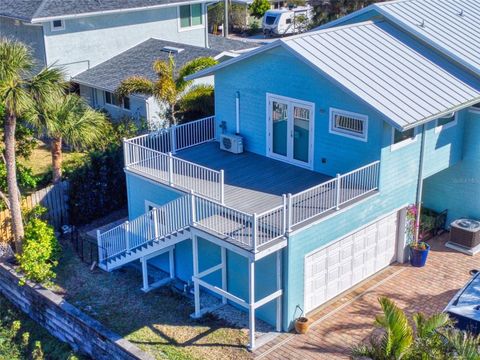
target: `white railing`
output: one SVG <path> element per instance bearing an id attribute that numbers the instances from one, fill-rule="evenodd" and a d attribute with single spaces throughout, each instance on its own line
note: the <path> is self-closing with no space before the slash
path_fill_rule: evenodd
<path id="1" fill-rule="evenodd" d="M 288 213 L 288 228 L 311 219 L 328 211 L 335 210 L 339 210 L 341 206 L 358 198 L 378 189 L 379 185 L 380 161 L 377 161 L 350 172 L 342 175 L 338 174 L 336 178 L 333 179 L 293 195 L 289 194 L 287 203 Z"/>

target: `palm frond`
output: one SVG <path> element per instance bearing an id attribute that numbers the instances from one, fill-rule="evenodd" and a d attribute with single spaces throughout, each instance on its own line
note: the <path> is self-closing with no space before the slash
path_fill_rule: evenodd
<path id="1" fill-rule="evenodd" d="M 160 60 L 156 60 L 153 64 L 153 69 L 157 75 L 160 79 L 165 78 L 172 78 L 173 80 L 175 68 L 175 62 L 173 56 L 169 56 L 169 60 L 168 61 Z"/>
<path id="2" fill-rule="evenodd" d="M 441 333 L 445 338 L 448 344 L 452 349 L 454 353 L 455 359 L 462 360 L 480 360 L 480 336 L 476 336 L 472 335 L 460 330 L 452 328 L 448 328 Z"/>
<path id="3" fill-rule="evenodd" d="M 24 43 L 3 37 L 0 40 L 0 82 L 8 82 L 14 79 L 17 81 L 24 78 L 27 78 L 34 65 L 30 48 L 25 45 Z"/>
<path id="4" fill-rule="evenodd" d="M 47 67 L 40 71 L 37 75 L 33 76 L 31 80 L 26 83 L 26 85 L 30 93 L 35 100 L 39 103 L 50 100 L 48 98 L 57 99 L 63 95 L 67 87 L 67 83 L 65 81 L 65 76 L 63 70 L 60 68 Z"/>
<path id="5" fill-rule="evenodd" d="M 435 314 L 428 318 L 424 314 L 418 313 L 413 316 L 413 320 L 416 328 L 418 338 L 427 338 L 431 336 L 437 330 L 450 324 L 451 322 L 447 313 L 441 313 Z"/>
<path id="6" fill-rule="evenodd" d="M 116 93 L 121 96 L 127 96 L 131 94 L 137 93 L 147 95 L 152 95 L 154 91 L 154 83 L 150 80 L 144 77 L 136 76 L 132 76 L 122 81 L 119 87 L 117 88 Z"/>
<path id="7" fill-rule="evenodd" d="M 184 112 L 188 112 L 189 111 L 201 114 L 205 116 L 210 115 L 214 113 L 214 88 L 210 85 L 203 84 L 191 87 L 182 97 L 179 102 L 179 109 Z"/>
<path id="8" fill-rule="evenodd" d="M 178 77 L 176 81 L 177 88 L 180 92 L 184 90 L 187 85 L 191 83 L 191 81 L 186 81 L 185 78 L 186 76 L 191 75 L 197 72 L 212 66 L 216 65 L 218 62 L 214 59 L 210 57 L 200 57 L 189 62 L 184 65 L 179 71 Z"/>

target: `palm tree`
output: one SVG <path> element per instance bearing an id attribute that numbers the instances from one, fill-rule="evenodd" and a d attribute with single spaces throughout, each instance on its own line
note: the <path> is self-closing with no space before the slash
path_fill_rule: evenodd
<path id="1" fill-rule="evenodd" d="M 379 301 L 384 315 L 378 315 L 375 320 L 375 325 L 385 330 L 383 336 L 379 339 L 372 338 L 369 345 L 360 345 L 352 349 L 352 357 L 357 358 L 366 357 L 375 360 L 400 360 L 407 354 L 414 340 L 413 331 L 404 312 L 396 306 L 394 302 L 385 297 L 381 297 Z"/>
<path id="2" fill-rule="evenodd" d="M 185 111 L 185 103 L 183 109 L 178 108 L 183 98 L 189 99 L 188 105 L 198 104 L 192 101 L 192 95 L 203 96 L 206 94 L 213 94 L 213 87 L 208 85 L 190 86 L 193 82 L 185 80 L 185 77 L 208 67 L 215 65 L 217 61 L 209 57 L 203 57 L 190 61 L 177 71 L 173 56 L 170 56 L 169 61 L 157 60 L 153 63 L 153 69 L 158 76 L 158 80 L 152 81 L 144 77 L 137 76 L 129 77 L 123 81 L 117 90 L 118 95 L 123 96 L 127 96 L 134 93 L 140 93 L 150 96 L 154 96 L 159 103 L 164 103 L 167 107 L 167 117 L 171 125 L 177 124 L 177 120 L 176 116 L 179 110 Z"/>
<path id="3" fill-rule="evenodd" d="M 17 180 L 15 152 L 15 135 L 17 118 L 22 117 L 34 118 L 36 114 L 34 110 L 37 103 L 41 103 L 60 94 L 63 90 L 63 74 L 61 70 L 52 68 L 45 68 L 36 75 L 32 74 L 34 63 L 30 49 L 23 43 L 2 38 L 0 38 L 0 100 L 5 109 L 4 135 L 5 151 L 5 160 L 7 172 L 8 198 L 16 249 L 17 253 L 21 253 L 24 233 Z"/>
<path id="4" fill-rule="evenodd" d="M 54 184 L 60 182 L 62 178 L 62 148 L 65 143 L 75 148 L 79 148 L 91 146 L 101 141 L 109 124 L 104 114 L 95 110 L 88 106 L 82 98 L 75 94 L 68 94 L 59 99 L 42 104 L 39 108 L 40 116 L 34 119 L 31 123 L 37 130 L 37 131 L 51 140 L 51 146 L 53 181 Z"/>

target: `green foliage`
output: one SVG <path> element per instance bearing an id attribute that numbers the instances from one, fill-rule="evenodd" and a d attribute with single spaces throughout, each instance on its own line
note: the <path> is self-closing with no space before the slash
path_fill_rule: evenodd
<path id="1" fill-rule="evenodd" d="M 356 345 L 352 350 L 352 356 L 356 359 L 391 360 L 480 360 L 480 338 L 452 328 L 452 323 L 447 314 L 441 313 L 427 317 L 419 312 L 412 317 L 415 329 L 411 326 L 404 312 L 392 301 L 382 296 L 379 300 L 384 315 L 376 316 L 375 325 L 385 331 L 380 337 L 372 337 L 369 344 Z"/>
<path id="2" fill-rule="evenodd" d="M 214 90 L 213 86 L 209 85 L 201 84 L 192 87 L 188 93 L 180 100 L 179 104 L 179 108 L 183 113 L 183 117 L 182 122 L 186 122 L 208 116 L 214 113 Z"/>
<path id="3" fill-rule="evenodd" d="M 258 22 L 256 21 L 252 21 L 250 25 L 249 24 L 248 33 L 250 35 L 254 35 L 260 32 L 261 30 L 261 28 Z"/>
<path id="4" fill-rule="evenodd" d="M 17 173 L 18 185 L 20 188 L 21 192 L 31 191 L 35 189 L 39 180 L 39 176 L 34 176 L 31 169 L 21 164 L 17 163 Z M 4 162 L 0 162 L 0 191 L 5 192 L 7 191 L 7 175 L 6 166 Z"/>
<path id="5" fill-rule="evenodd" d="M 58 264 L 58 260 L 60 253 L 60 246 L 55 236 L 54 229 L 46 221 L 42 220 L 38 217 L 42 212 L 38 210 L 34 210 L 33 214 L 29 219 L 25 228 L 25 233 L 23 251 L 21 254 L 16 256 L 22 271 L 26 279 L 40 283 L 49 283 L 55 276 L 54 269 Z"/>
<path id="6" fill-rule="evenodd" d="M 270 9 L 270 4 L 268 0 L 254 0 L 250 6 L 249 7 L 249 8 L 251 15 L 259 19 L 264 16 L 265 12 Z"/>
<path id="7" fill-rule="evenodd" d="M 11 360 L 42 359 L 39 355 L 43 353 L 43 358 L 47 358 L 53 360 L 70 360 L 77 359 L 67 344 L 61 342 L 53 337 L 44 329 L 15 308 L 4 297 L 0 295 L 0 359 Z M 44 356 L 48 353 L 48 357 Z"/>
<path id="8" fill-rule="evenodd" d="M 330 21 L 332 21 L 371 4 L 377 2 L 384 0 L 354 0 L 356 1 L 348 0 L 330 0 L 326 1 L 322 0 L 313 0 L 308 3 L 313 6 L 314 10 L 314 20 L 317 25 L 320 25 Z"/>

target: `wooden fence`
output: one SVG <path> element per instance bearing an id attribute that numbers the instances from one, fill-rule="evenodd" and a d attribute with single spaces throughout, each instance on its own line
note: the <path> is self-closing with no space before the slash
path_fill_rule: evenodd
<path id="1" fill-rule="evenodd" d="M 68 217 L 67 198 L 68 182 L 63 182 L 56 185 L 51 185 L 32 194 L 22 199 L 22 209 L 27 210 L 31 209 L 37 205 L 40 205 L 47 208 L 46 218 L 51 225 L 58 229 L 63 225 L 68 223 Z M 13 236 L 10 211 L 8 209 L 0 212 L 0 243 L 8 242 L 12 240 Z"/>

